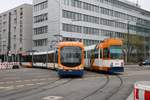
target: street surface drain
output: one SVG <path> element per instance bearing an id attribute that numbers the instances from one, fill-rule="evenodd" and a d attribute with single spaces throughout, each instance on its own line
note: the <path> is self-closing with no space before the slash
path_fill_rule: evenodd
<path id="1" fill-rule="evenodd" d="M 44 97 L 43 100 L 59 100 L 63 99 L 63 97 L 57 96 L 47 96 L 49 97 Z"/>

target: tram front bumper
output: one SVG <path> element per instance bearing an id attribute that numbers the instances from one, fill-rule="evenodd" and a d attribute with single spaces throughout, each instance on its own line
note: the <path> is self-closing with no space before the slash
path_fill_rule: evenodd
<path id="1" fill-rule="evenodd" d="M 67 70 L 59 69 L 58 71 L 58 75 L 61 76 L 83 76 L 84 72 L 84 70 Z"/>
<path id="2" fill-rule="evenodd" d="M 112 72 L 124 72 L 124 67 L 111 67 L 109 71 Z"/>

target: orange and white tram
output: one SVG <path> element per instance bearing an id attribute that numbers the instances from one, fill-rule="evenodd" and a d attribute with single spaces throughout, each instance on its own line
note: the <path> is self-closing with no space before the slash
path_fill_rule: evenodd
<path id="1" fill-rule="evenodd" d="M 85 68 L 87 69 L 99 71 L 117 72 L 124 72 L 124 62 L 122 48 L 123 43 L 121 39 L 117 38 L 108 38 L 96 45 L 92 45 L 92 46 L 85 47 Z"/>
<path id="2" fill-rule="evenodd" d="M 58 74 L 61 75 L 61 76 L 66 74 L 71 75 L 75 75 L 82 76 L 84 72 L 84 47 L 83 43 L 79 42 L 60 42 L 58 45 L 58 67 L 59 65 L 58 70 Z"/>
<path id="3" fill-rule="evenodd" d="M 79 42 L 61 42 L 57 44 L 59 45 L 58 46 L 56 50 L 54 50 L 46 52 L 38 52 L 30 53 L 29 55 L 22 57 L 22 66 L 43 68 L 57 69 L 58 73 L 60 76 L 71 75 L 82 76 L 84 73 L 84 48 L 83 43 Z"/>

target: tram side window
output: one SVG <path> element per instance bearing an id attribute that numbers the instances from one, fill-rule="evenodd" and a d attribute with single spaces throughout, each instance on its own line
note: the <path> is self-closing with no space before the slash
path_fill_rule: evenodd
<path id="1" fill-rule="evenodd" d="M 100 53 L 100 58 L 102 58 L 102 50 L 101 48 L 99 52 L 100 52 L 99 55 Z"/>
<path id="2" fill-rule="evenodd" d="M 58 51 L 56 51 L 55 54 L 55 63 L 58 63 Z"/>
<path id="3" fill-rule="evenodd" d="M 36 62 L 41 62 L 46 63 L 46 55 L 36 55 L 33 57 L 33 61 Z"/>
<path id="4" fill-rule="evenodd" d="M 104 48 L 103 53 L 103 58 L 105 59 L 109 58 L 109 49 L 108 48 Z"/>
<path id="5" fill-rule="evenodd" d="M 84 59 L 86 59 L 86 51 L 84 51 Z"/>
<path id="6" fill-rule="evenodd" d="M 91 57 L 91 51 L 84 51 L 84 58 L 86 58 L 87 59 Z M 86 57 L 87 57 L 87 58 Z"/>
<path id="7" fill-rule="evenodd" d="M 52 53 L 48 55 L 48 62 L 50 63 L 54 63 L 54 54 Z"/>
<path id="8" fill-rule="evenodd" d="M 91 51 L 88 51 L 87 54 L 87 58 L 91 58 Z"/>

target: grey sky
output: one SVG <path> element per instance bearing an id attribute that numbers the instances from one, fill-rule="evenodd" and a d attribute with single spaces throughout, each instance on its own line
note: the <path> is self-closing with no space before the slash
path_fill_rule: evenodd
<path id="1" fill-rule="evenodd" d="M 138 0 L 139 4 L 140 6 L 141 4 L 141 8 L 145 9 L 149 11 L 150 11 L 150 0 Z M 129 1 L 137 2 L 137 0 L 131 0 Z"/>
<path id="2" fill-rule="evenodd" d="M 1 0 L 0 5 L 0 13 L 8 10 L 15 7 L 20 5 L 24 3 L 30 3 L 31 5 L 32 1 L 33 0 Z M 139 3 L 141 6 L 143 8 L 150 11 L 150 5 L 149 7 L 150 1 L 150 0 L 139 0 Z M 134 2 L 137 0 L 131 0 L 129 1 L 134 1 Z"/>
<path id="3" fill-rule="evenodd" d="M 32 4 L 32 0 L 1 0 L 0 5 L 0 13 L 6 11 L 10 9 L 18 6 L 24 3 L 28 3 Z"/>

